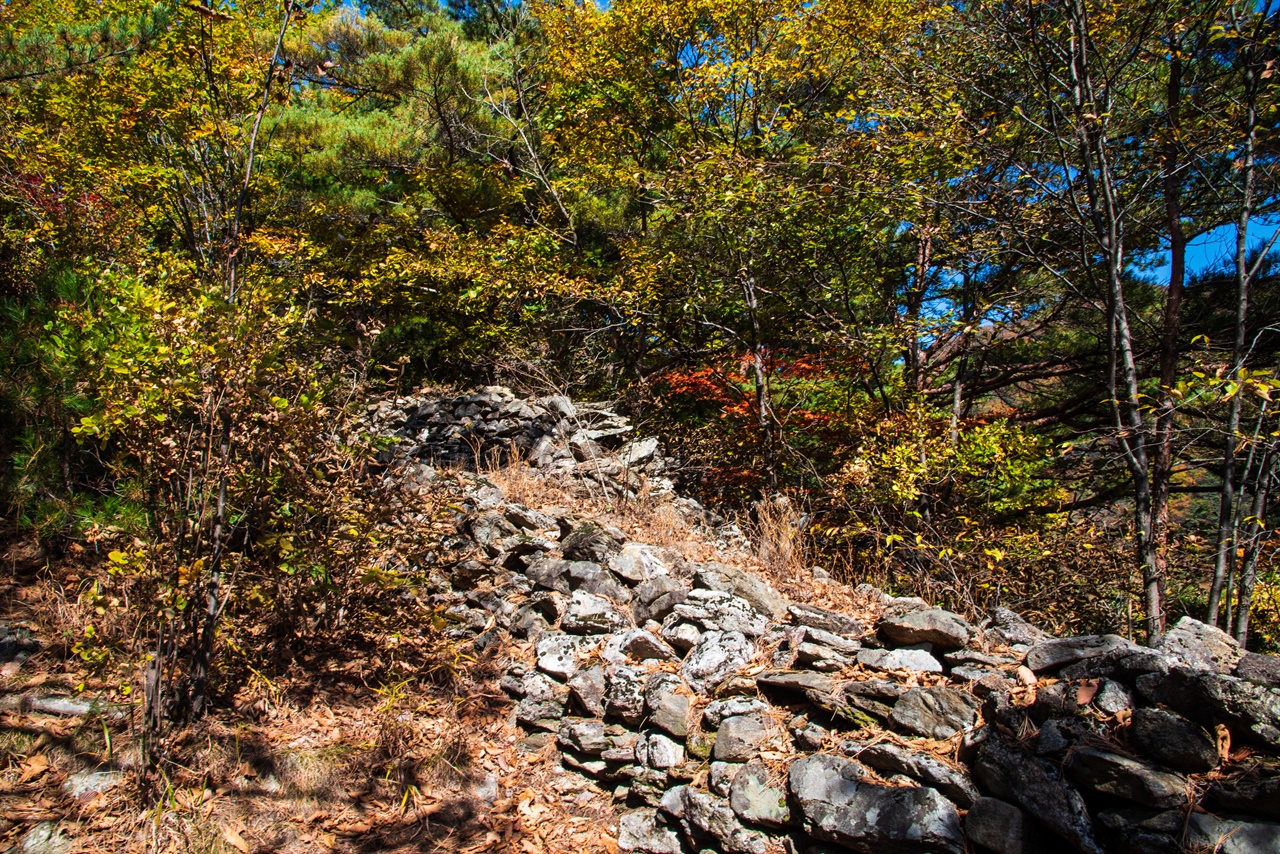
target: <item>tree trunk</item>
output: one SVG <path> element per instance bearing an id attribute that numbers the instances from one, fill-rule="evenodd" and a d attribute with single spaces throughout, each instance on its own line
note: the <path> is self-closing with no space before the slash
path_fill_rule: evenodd
<path id="1" fill-rule="evenodd" d="M 1270 486 L 1274 476 L 1273 468 L 1276 454 L 1276 444 L 1271 443 L 1264 454 L 1255 485 L 1250 517 L 1246 522 L 1249 531 L 1245 559 L 1241 568 L 1234 631 L 1235 638 L 1243 648 L 1247 644 L 1252 600 L 1255 587 L 1258 561 L 1267 530 L 1263 519 L 1269 495 Z"/>

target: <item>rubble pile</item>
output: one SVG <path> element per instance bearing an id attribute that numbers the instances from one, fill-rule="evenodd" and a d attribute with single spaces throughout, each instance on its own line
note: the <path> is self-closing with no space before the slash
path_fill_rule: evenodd
<path id="1" fill-rule="evenodd" d="M 729 563 L 694 563 L 570 510 L 516 505 L 481 477 L 471 476 L 459 501 L 457 560 L 440 562 L 436 599 L 455 620 L 454 634 L 485 650 L 507 637 L 516 653 L 502 681 L 530 752 L 539 750 L 613 794 L 619 808 L 618 847 L 647 854 L 804 852 L 808 854 L 927 852 L 1131 852 L 1141 854 L 1202 850 L 1238 854 L 1280 851 L 1280 658 L 1247 652 L 1219 630 L 1183 617 L 1150 649 L 1115 635 L 1055 638 L 1004 608 L 977 622 L 911 597 L 893 597 L 865 584 L 852 591 L 857 608 L 839 611 L 788 599 L 762 578 Z M 587 461 L 618 461 L 613 489 L 632 493 L 627 448 L 647 448 L 615 414 L 562 402 L 522 401 L 504 390 L 439 402 L 411 399 L 378 410 L 382 425 L 404 439 L 389 471 L 419 471 L 422 459 L 460 459 L 463 436 L 511 439 L 541 472 L 581 478 Z M 662 465 L 655 443 L 639 464 Z M 617 449 L 593 457 L 588 442 Z"/>

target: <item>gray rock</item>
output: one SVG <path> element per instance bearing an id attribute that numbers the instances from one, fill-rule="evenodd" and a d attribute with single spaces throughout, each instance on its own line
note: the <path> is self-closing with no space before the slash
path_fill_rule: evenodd
<path id="1" fill-rule="evenodd" d="M 764 833 L 744 828 L 727 802 L 712 795 L 684 786 L 678 786 L 668 791 L 662 799 L 661 806 L 662 810 L 677 820 L 692 845 L 696 848 L 707 843 L 716 845 L 728 854 L 765 854 L 769 839 Z"/>
<path id="2" fill-rule="evenodd" d="M 721 591 L 696 589 L 689 592 L 684 602 L 676 605 L 664 624 L 679 620 L 694 624 L 704 631 L 738 632 L 749 637 L 759 637 L 765 633 L 768 619 L 744 599 Z"/>
<path id="3" fill-rule="evenodd" d="M 1270 655 L 1264 655 L 1246 651 L 1236 666 L 1234 673 L 1237 677 L 1256 684 L 1273 688 L 1280 688 L 1280 656 Z"/>
<path id="4" fill-rule="evenodd" d="M 645 764 L 654 769 L 665 770 L 673 768 L 683 763 L 685 759 L 685 752 L 683 746 L 664 735 L 655 733 L 642 740 L 646 743 L 647 760 Z"/>
<path id="5" fill-rule="evenodd" d="M 797 760 L 791 765 L 789 787 L 805 831 L 817 839 L 837 843 L 861 854 L 880 854 L 890 852 L 941 852 L 945 854 L 960 854 L 964 848 L 959 817 L 953 805 L 935 790 L 921 787 L 893 788 L 859 782 L 864 772 L 859 764 L 851 760 L 824 754 L 815 754 Z"/>
<path id="6" fill-rule="evenodd" d="M 1115 715 L 1125 710 L 1133 708 L 1134 701 L 1131 691 L 1123 684 L 1111 679 L 1103 679 L 1100 684 L 1099 689 L 1093 700 L 1093 705 L 1101 711 L 1109 715 Z"/>
<path id="7" fill-rule="evenodd" d="M 530 673 L 523 679 L 524 697 L 516 708 L 517 721 L 529 729 L 539 729 L 555 732 L 559 727 L 559 721 L 564 715 L 568 691 L 541 673 Z"/>
<path id="8" fill-rule="evenodd" d="M 837 683 L 830 677 L 816 673 L 801 671 L 767 671 L 759 674 L 754 681 L 760 689 L 794 693 L 804 693 L 810 691 L 817 691 L 823 693 L 832 693 Z"/>
<path id="9" fill-rule="evenodd" d="M 1104 854 L 1097 841 L 1092 820 L 1079 793 L 1064 781 L 1054 764 L 1036 758 L 1019 743 L 998 733 L 992 733 L 981 743 L 973 769 L 973 780 L 985 791 L 1003 800 L 1015 802 L 1053 833 L 1063 839 L 1081 854 Z"/>
<path id="10" fill-rule="evenodd" d="M 1206 813 L 1192 812 L 1188 818 L 1185 843 L 1187 851 L 1212 851 L 1216 854 L 1272 854 L 1280 850 L 1280 823 L 1246 821 L 1235 817 L 1218 817 Z"/>
<path id="11" fill-rule="evenodd" d="M 528 564 L 524 573 L 537 587 L 565 594 L 570 593 L 570 587 L 568 575 L 569 561 L 562 560 L 541 555 Z"/>
<path id="12" fill-rule="evenodd" d="M 1087 790 L 1124 799 L 1148 806 L 1162 808 L 1180 808 L 1186 805 L 1190 795 L 1186 778 L 1181 775 L 1158 770 L 1134 759 L 1095 749 L 1083 748 L 1071 751 L 1066 760 L 1066 772 L 1070 779 Z"/>
<path id="13" fill-rule="evenodd" d="M 637 725 L 643 720 L 645 707 L 644 694 L 646 674 L 640 669 L 625 665 L 615 665 L 608 676 L 607 687 L 604 699 L 604 708 L 606 715 L 617 718 L 630 725 Z"/>
<path id="14" fill-rule="evenodd" d="M 729 797 L 733 778 L 744 765 L 737 763 L 712 761 L 709 766 L 708 787 L 715 794 L 725 797 Z"/>
<path id="15" fill-rule="evenodd" d="M 771 619 L 780 619 L 787 614 L 787 604 L 784 598 L 769 585 L 757 576 L 734 567 L 718 563 L 711 563 L 695 574 L 694 587 L 731 594 L 746 601 L 759 613 Z"/>
<path id="16" fill-rule="evenodd" d="M 571 589 L 583 591 L 606 598 L 620 605 L 627 605 L 633 599 L 630 590 L 621 584 L 613 574 L 599 564 L 587 561 L 573 561 L 568 564 L 568 578 Z"/>
<path id="17" fill-rule="evenodd" d="M 601 721 L 589 719 L 579 719 L 573 720 L 565 719 L 558 730 L 558 742 L 581 753 L 598 756 L 610 747 L 610 742 L 605 733 L 605 726 Z"/>
<path id="18" fill-rule="evenodd" d="M 606 599 L 579 589 L 573 593 L 570 599 L 567 611 L 561 622 L 561 628 L 566 632 L 578 634 L 605 634 L 630 626 L 630 620 L 620 612 Z"/>
<path id="19" fill-rule="evenodd" d="M 609 568 L 620 577 L 633 584 L 640 584 L 658 576 L 668 575 L 669 567 L 666 561 L 662 558 L 660 550 L 648 544 L 629 542 L 623 545 L 619 553 L 611 557 L 608 564 Z"/>
<path id="20" fill-rule="evenodd" d="M 1209 671 L 1175 667 L 1166 674 L 1154 673 L 1139 677 L 1135 682 L 1139 691 L 1149 702 L 1162 704 L 1190 719 L 1208 726 L 1224 721 L 1241 738 L 1266 746 L 1280 742 L 1280 693 L 1241 679 Z"/>
<path id="21" fill-rule="evenodd" d="M 894 650 L 876 649 L 863 649 L 856 654 L 857 662 L 871 668 L 886 671 L 933 672 L 942 673 L 944 669 L 942 663 L 927 651 L 916 649 L 898 649 Z"/>
<path id="22" fill-rule="evenodd" d="M 1170 768 L 1191 773 L 1206 773 L 1219 765 L 1219 759 L 1215 742 L 1203 728 L 1170 711 L 1154 708 L 1138 708 L 1133 713 L 1130 730 L 1130 738 L 1143 753 Z"/>
<path id="23" fill-rule="evenodd" d="M 674 648 L 686 653 L 696 646 L 702 635 L 702 630 L 692 623 L 677 620 L 673 614 L 665 623 L 661 631 L 661 637 Z"/>
<path id="24" fill-rule="evenodd" d="M 620 449 L 616 455 L 617 460 L 625 466 L 633 467 L 642 465 L 653 457 L 657 451 L 659 443 L 657 438 L 650 437 L 633 441 L 626 444 Z"/>
<path id="25" fill-rule="evenodd" d="M 914 610 L 904 615 L 883 620 L 879 626 L 879 631 L 894 643 L 907 645 L 928 643 L 941 650 L 949 650 L 961 648 L 968 642 L 975 629 L 959 615 L 940 609 Z"/>
<path id="26" fill-rule="evenodd" d="M 1260 778 L 1247 778 L 1240 780 L 1222 782 L 1214 784 L 1208 792 L 1209 800 L 1224 810 L 1275 819 L 1280 819 L 1280 775 Z"/>
<path id="27" fill-rule="evenodd" d="M 1101 654 L 1083 659 L 1061 669 L 1058 676 L 1065 681 L 1075 681 L 1097 678 L 1110 678 L 1130 683 L 1139 676 L 1151 673 L 1165 673 L 1178 664 L 1176 660 L 1156 650 L 1139 647 L 1126 647 L 1117 648 Z"/>
<path id="28" fill-rule="evenodd" d="M 729 792 L 729 802 L 732 809 L 743 822 L 778 829 L 787 827 L 791 822 L 786 789 L 786 778 L 772 779 L 768 768 L 763 762 L 756 760 L 746 764 L 733 777 Z"/>
<path id="29" fill-rule="evenodd" d="M 894 725 L 910 733 L 934 739 L 946 739 L 973 726 L 980 705 L 976 698 L 966 692 L 951 688 L 940 687 L 936 688 L 916 688 L 907 691 L 894 705 L 891 720 Z"/>
<path id="30" fill-rule="evenodd" d="M 518 528 L 532 534 L 544 535 L 548 533 L 554 533 L 555 537 L 559 537 L 559 528 L 555 518 L 546 514 L 518 504 L 508 504 L 503 509 L 503 513 L 507 521 Z"/>
<path id="31" fill-rule="evenodd" d="M 861 648 L 860 642 L 826 630 L 806 627 L 804 631 L 804 637 L 807 642 L 821 645 L 846 655 L 855 655 Z"/>
<path id="32" fill-rule="evenodd" d="M 1198 621 L 1188 616 L 1184 616 L 1154 644 L 1154 648 L 1174 658 L 1186 666 L 1212 670 L 1222 673 L 1232 673 L 1243 653 L 1235 639 L 1221 630 Z"/>
<path id="33" fill-rule="evenodd" d="M 579 664 L 579 654 L 583 639 L 576 636 L 561 634 L 544 634 L 535 645 L 537 668 L 548 675 L 561 680 L 568 680 L 577 672 Z"/>
<path id="34" fill-rule="evenodd" d="M 766 723 L 766 719 L 759 712 L 727 718 L 723 720 L 718 731 L 713 751 L 713 758 L 718 761 L 731 762 L 744 762 L 757 758 L 763 746 L 772 740 L 776 740 L 777 733 L 774 728 Z"/>
<path id="35" fill-rule="evenodd" d="M 886 743 L 863 745 L 856 742 L 847 742 L 842 749 L 851 757 L 887 776 L 901 774 L 937 789 L 962 809 L 968 809 L 980 797 L 977 789 L 964 773 L 925 753 L 907 749 Z"/>
<path id="36" fill-rule="evenodd" d="M 718 729 L 724 720 L 734 716 L 745 715 L 767 711 L 771 707 L 766 703 L 756 698 L 738 697 L 734 697 L 712 701 L 704 710 L 703 719 L 706 725 L 712 729 Z"/>
<path id="37" fill-rule="evenodd" d="M 586 714 L 600 718 L 605 714 L 604 701 L 606 686 L 605 676 L 603 667 L 598 666 L 579 671 L 569 680 L 568 685 L 571 701 Z"/>
<path id="38" fill-rule="evenodd" d="M 684 738 L 687 733 L 687 721 L 690 705 L 688 697 L 677 692 L 681 685 L 681 679 L 671 674 L 660 673 L 650 676 L 646 684 L 645 699 L 649 722 L 655 726 L 678 738 Z"/>
<path id="39" fill-rule="evenodd" d="M 1036 673 L 1055 670 L 1082 660 L 1095 657 L 1120 649 L 1135 651 L 1142 650 L 1137 645 L 1117 635 L 1108 634 L 1046 640 L 1036 644 L 1027 652 L 1026 666 Z"/>
<path id="40" fill-rule="evenodd" d="M 86 770 L 71 774 L 63 784 L 62 789 L 65 794 L 74 800 L 80 800 L 110 789 L 121 783 L 124 779 L 124 773 L 120 771 L 108 770 Z"/>
<path id="41" fill-rule="evenodd" d="M 668 826 L 665 820 L 655 809 L 643 809 L 626 813 L 619 819 L 618 847 L 621 852 L 638 852 L 638 854 L 681 854 L 682 848 L 677 832 Z"/>
<path id="42" fill-rule="evenodd" d="M 641 662 L 650 660 L 663 661 L 678 661 L 679 657 L 671 646 L 658 636 L 642 629 L 631 629 L 615 633 L 601 650 L 600 655 L 603 660 L 615 664 L 631 662 Z"/>
<path id="43" fill-rule="evenodd" d="M 59 828 L 56 822 L 46 821 L 34 825 L 22 838 L 18 846 L 22 854 L 70 854 L 74 847 L 73 841 L 64 835 Z"/>
<path id="44" fill-rule="evenodd" d="M 633 616 L 638 625 L 650 620 L 662 621 L 673 611 L 676 606 L 684 601 L 688 592 L 687 586 L 669 575 L 657 575 L 642 583 L 634 591 L 634 596 L 631 607 Z"/>
<path id="45" fill-rule="evenodd" d="M 731 631 L 706 631 L 683 662 L 681 669 L 684 679 L 695 692 L 708 693 L 725 681 L 750 661 L 755 649 L 742 633 Z"/>
<path id="46" fill-rule="evenodd" d="M 1026 844 L 1029 821 L 1021 809 L 1004 801 L 993 798 L 980 797 L 970 807 L 964 823 L 965 834 L 968 840 L 989 850 L 995 854 L 1031 854 Z"/>
<path id="47" fill-rule="evenodd" d="M 655 807 L 659 806 L 668 786 L 669 776 L 665 770 L 645 767 L 636 767 L 633 772 L 628 784 L 624 790 L 629 798 L 633 798 L 650 807 Z"/>
<path id="48" fill-rule="evenodd" d="M 836 672 L 853 663 L 852 659 L 829 647 L 819 644 L 806 642 L 799 644 L 796 648 L 796 660 L 799 665 L 823 672 Z"/>
<path id="49" fill-rule="evenodd" d="M 853 617 L 834 611 L 804 604 L 790 604 L 787 609 L 793 622 L 799 625 L 853 638 L 861 637 L 865 632 L 863 625 Z"/>
<path id="50" fill-rule="evenodd" d="M 561 544 L 561 551 L 565 558 L 572 561 L 587 561 L 606 565 L 612 556 L 619 553 L 622 547 L 623 539 L 618 532 L 607 529 L 598 523 L 588 521 L 576 524 L 568 536 L 564 538 Z"/>

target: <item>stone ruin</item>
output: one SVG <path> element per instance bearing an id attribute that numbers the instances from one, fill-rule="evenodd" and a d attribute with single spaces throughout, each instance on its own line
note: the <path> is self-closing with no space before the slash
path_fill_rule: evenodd
<path id="1" fill-rule="evenodd" d="M 727 563 L 693 563 L 572 511 L 515 505 L 481 477 L 470 477 L 457 516 L 456 560 L 439 562 L 435 598 L 454 621 L 450 634 L 485 650 L 510 636 L 530 653 L 508 664 L 501 686 L 513 700 L 513 717 L 527 733 L 521 749 L 542 750 L 612 794 L 620 812 L 616 841 L 621 851 L 828 854 L 1095 852 L 1260 854 L 1280 851 L 1280 658 L 1243 651 L 1226 633 L 1184 617 L 1150 649 L 1115 635 L 1055 638 L 1004 608 L 977 622 L 911 597 L 893 597 L 865 584 L 854 589 L 847 613 L 787 599 L 763 578 Z M 403 441 L 386 459 L 385 478 L 431 479 L 434 464 L 468 462 L 490 449 L 518 449 L 535 469 L 633 496 L 664 476 L 656 442 L 634 439 L 620 415 L 558 398 L 521 400 L 503 388 L 448 400 L 400 398 L 369 410 L 377 427 Z"/>

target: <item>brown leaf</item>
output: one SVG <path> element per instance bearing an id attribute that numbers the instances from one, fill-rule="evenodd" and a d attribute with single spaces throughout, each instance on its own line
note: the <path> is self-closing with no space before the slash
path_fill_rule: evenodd
<path id="1" fill-rule="evenodd" d="M 1096 679 L 1090 679 L 1082 682 L 1077 686 L 1076 693 L 1076 702 L 1077 706 L 1085 706 L 1091 703 L 1098 692 L 1100 684 L 1100 680 Z"/>
<path id="2" fill-rule="evenodd" d="M 22 764 L 22 774 L 17 784 L 21 785 L 28 782 L 38 777 L 49 769 L 50 764 L 45 754 L 37 754 L 26 759 Z"/>
<path id="3" fill-rule="evenodd" d="M 223 826 L 223 837 L 226 842 L 243 854 L 250 854 L 252 847 L 241 835 L 235 828 L 228 826 Z"/>

